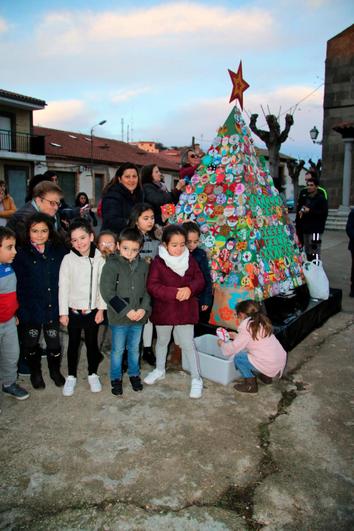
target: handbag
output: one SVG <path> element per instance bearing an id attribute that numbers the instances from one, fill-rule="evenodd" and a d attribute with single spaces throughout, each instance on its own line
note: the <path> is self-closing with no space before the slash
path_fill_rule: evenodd
<path id="1" fill-rule="evenodd" d="M 325 272 L 323 268 L 322 261 L 318 259 L 313 260 L 305 262 L 303 266 L 303 271 L 309 290 L 311 298 L 315 299 L 319 299 L 326 300 L 329 298 L 329 281 Z"/>

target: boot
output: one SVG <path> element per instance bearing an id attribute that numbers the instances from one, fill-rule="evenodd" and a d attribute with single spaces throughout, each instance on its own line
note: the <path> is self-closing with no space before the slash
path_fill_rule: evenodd
<path id="1" fill-rule="evenodd" d="M 33 388 L 38 389 L 45 389 L 45 383 L 43 379 L 41 368 L 41 355 L 36 351 L 29 353 L 25 356 L 30 370 L 30 378 Z"/>
<path id="2" fill-rule="evenodd" d="M 118 396 L 123 394 L 122 380 L 120 379 L 114 379 L 116 380 L 111 380 L 111 390 L 112 394 Z"/>
<path id="3" fill-rule="evenodd" d="M 61 359 L 61 355 L 60 352 L 56 354 L 54 353 L 48 353 L 47 355 L 48 367 L 50 376 L 54 382 L 56 386 L 61 387 L 65 384 L 65 379 L 61 373 L 60 370 Z"/>
<path id="4" fill-rule="evenodd" d="M 257 376 L 264 384 L 268 385 L 272 383 L 272 378 L 262 373 L 258 373 Z"/>
<path id="5" fill-rule="evenodd" d="M 138 392 L 143 390 L 143 385 L 141 382 L 140 376 L 132 376 L 128 379 L 130 379 L 131 385 L 133 390 Z"/>
<path id="6" fill-rule="evenodd" d="M 237 391 L 245 393 L 249 393 L 254 394 L 258 392 L 258 386 L 256 377 L 252 377 L 254 378 L 245 378 L 235 384 L 234 387 Z"/>
<path id="7" fill-rule="evenodd" d="M 152 349 L 152 347 L 143 347 L 143 350 L 142 359 L 148 363 L 150 365 L 154 367 L 156 364 L 156 358 L 154 353 Z"/>

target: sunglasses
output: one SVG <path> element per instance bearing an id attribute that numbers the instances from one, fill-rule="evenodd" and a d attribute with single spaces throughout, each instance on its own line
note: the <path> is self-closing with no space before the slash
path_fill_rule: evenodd
<path id="1" fill-rule="evenodd" d="M 195 154 L 191 154 L 190 157 L 191 158 L 197 158 L 199 157 Z"/>

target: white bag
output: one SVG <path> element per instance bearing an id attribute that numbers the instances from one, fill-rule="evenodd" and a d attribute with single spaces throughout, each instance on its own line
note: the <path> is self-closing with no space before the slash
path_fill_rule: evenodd
<path id="1" fill-rule="evenodd" d="M 309 290 L 310 296 L 314 299 L 318 299 L 327 300 L 329 297 L 329 281 L 323 268 L 322 261 L 318 259 L 314 259 L 316 260 L 304 262 L 303 269 L 304 274 Z"/>

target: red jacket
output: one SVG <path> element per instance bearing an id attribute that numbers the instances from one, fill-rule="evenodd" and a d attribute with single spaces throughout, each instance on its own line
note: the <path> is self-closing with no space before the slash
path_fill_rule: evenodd
<path id="1" fill-rule="evenodd" d="M 151 263 L 147 283 L 147 289 L 152 298 L 152 313 L 150 317 L 151 322 L 157 325 L 173 325 L 196 324 L 199 320 L 199 307 L 197 295 L 203 290 L 205 283 L 203 275 L 197 263 L 193 257 L 189 256 L 189 266 L 183 277 L 182 277 L 169 268 L 161 258 L 157 255 Z M 192 293 L 190 299 L 183 301 L 178 301 L 176 298 L 177 289 L 186 286 L 190 288 Z"/>

